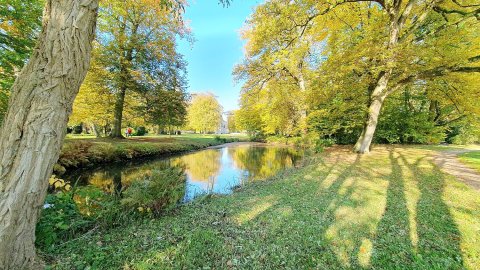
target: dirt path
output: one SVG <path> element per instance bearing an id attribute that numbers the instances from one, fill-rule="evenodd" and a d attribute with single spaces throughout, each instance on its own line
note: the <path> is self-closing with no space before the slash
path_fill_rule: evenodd
<path id="1" fill-rule="evenodd" d="M 464 164 L 458 160 L 457 155 L 475 150 L 450 150 L 448 151 L 442 151 L 435 154 L 433 158 L 434 162 L 445 172 L 450 174 L 454 176 L 459 180 L 469 185 L 475 189 L 480 191 L 480 173 Z"/>

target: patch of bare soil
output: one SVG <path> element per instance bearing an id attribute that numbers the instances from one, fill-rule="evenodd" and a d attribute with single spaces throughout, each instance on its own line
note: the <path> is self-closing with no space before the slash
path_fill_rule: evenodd
<path id="1" fill-rule="evenodd" d="M 438 166 L 445 172 L 454 176 L 459 180 L 480 191 L 480 174 L 475 170 L 471 168 L 459 161 L 457 157 L 458 155 L 473 150 L 452 150 L 450 151 L 444 151 L 436 153 L 433 157 L 434 163 Z"/>

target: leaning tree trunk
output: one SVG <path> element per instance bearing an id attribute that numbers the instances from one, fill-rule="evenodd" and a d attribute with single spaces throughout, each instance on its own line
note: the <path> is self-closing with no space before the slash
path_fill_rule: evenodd
<path id="1" fill-rule="evenodd" d="M 57 160 L 65 135 L 66 127 L 74 99 L 85 76 L 89 65 L 97 15 L 98 0 L 47 0 L 44 12 L 43 28 L 38 40 L 38 44 L 29 61 L 14 83 L 8 111 L 0 132 L 0 269 L 40 269 L 40 261 L 36 258 L 35 247 L 35 226 L 45 199 L 49 179 L 54 164 Z"/>
<path id="2" fill-rule="evenodd" d="M 391 68 L 395 59 L 395 54 L 392 54 L 385 63 L 385 67 L 390 67 L 380 73 L 370 97 L 370 101 L 367 118 L 362 132 L 354 147 L 354 151 L 358 153 L 369 153 L 371 144 L 377 125 L 379 116 L 383 103 L 389 92 L 387 89 L 390 78 L 393 72 L 393 68 Z M 388 8 L 388 12 L 390 16 L 389 33 L 389 41 L 386 49 L 387 51 L 394 50 L 398 42 L 398 36 L 403 25 L 404 21 L 400 20 L 398 15 L 399 13 L 400 5 L 396 5 Z M 403 15 L 407 16 L 410 11 L 411 6 L 407 12 L 407 9 Z"/>
<path id="3" fill-rule="evenodd" d="M 391 71 L 381 75 L 378 81 L 376 86 L 371 95 L 367 118 L 362 132 L 354 147 L 354 151 L 358 153 L 367 153 L 370 151 L 370 147 L 377 125 L 379 116 L 384 100 L 388 94 L 386 90 L 389 79 Z"/>

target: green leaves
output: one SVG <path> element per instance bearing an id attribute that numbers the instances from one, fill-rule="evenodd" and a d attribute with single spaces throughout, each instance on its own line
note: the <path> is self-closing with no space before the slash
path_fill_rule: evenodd
<path id="1" fill-rule="evenodd" d="M 193 95 L 192 101 L 188 108 L 187 122 L 187 126 L 195 131 L 204 133 L 217 131 L 220 127 L 222 119 L 223 108 L 221 106 L 214 95 L 210 93 L 202 93 Z"/>
<path id="2" fill-rule="evenodd" d="M 1 0 L 0 3 L 0 125 L 7 108 L 9 95 L 16 76 L 28 59 L 36 41 L 36 37 L 39 31 L 41 24 L 41 19 L 43 4 L 44 0 Z"/>

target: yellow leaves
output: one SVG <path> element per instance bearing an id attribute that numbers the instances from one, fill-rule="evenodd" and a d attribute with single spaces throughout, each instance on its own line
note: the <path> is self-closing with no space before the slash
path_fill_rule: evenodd
<path id="1" fill-rule="evenodd" d="M 145 212 L 150 214 L 151 212 L 152 214 L 152 209 L 150 207 L 146 207 L 146 208 L 141 206 L 137 208 L 138 212 L 141 213 L 145 213 Z"/>
<path id="2" fill-rule="evenodd" d="M 66 182 L 62 179 L 58 178 L 54 175 L 52 175 L 49 179 L 49 184 L 53 189 L 58 190 L 70 191 L 72 187 L 71 186 L 68 182 Z"/>
<path id="3" fill-rule="evenodd" d="M 203 132 L 214 132 L 218 130 L 220 126 L 222 119 L 222 108 L 220 104 L 214 95 L 210 93 L 201 93 L 197 94 L 194 94 L 192 101 L 187 110 L 187 115 L 188 127 L 196 131 Z"/>

